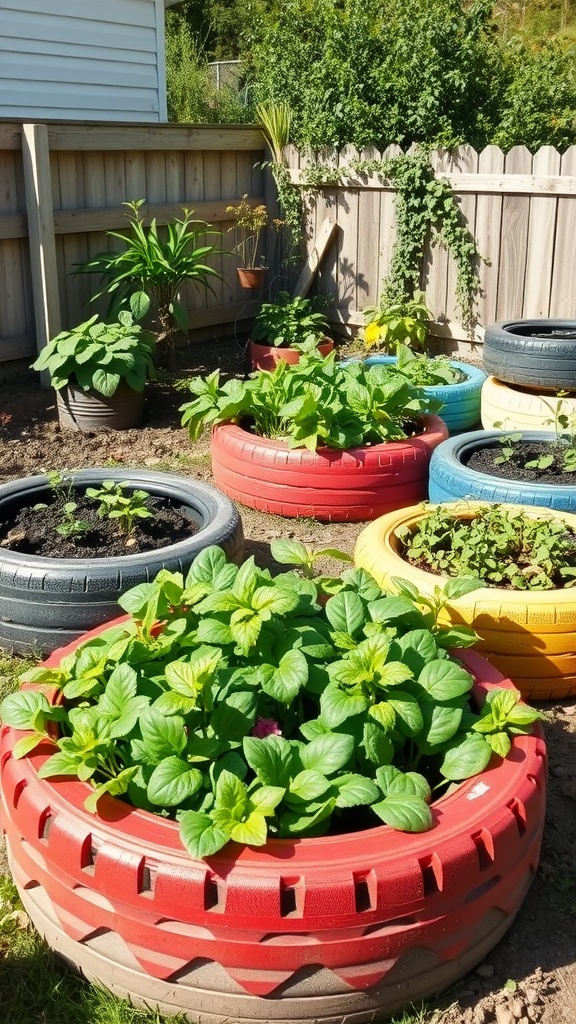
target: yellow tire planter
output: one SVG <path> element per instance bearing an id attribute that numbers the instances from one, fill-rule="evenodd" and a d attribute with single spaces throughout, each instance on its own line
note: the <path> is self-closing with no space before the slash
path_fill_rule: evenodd
<path id="1" fill-rule="evenodd" d="M 525 699 L 542 700 L 568 697 L 576 694 L 576 589 L 558 589 L 546 591 L 515 591 L 485 586 L 447 604 L 441 616 L 442 621 L 469 625 L 480 635 L 476 647 L 493 665 L 512 679 Z M 375 520 L 359 534 L 354 555 L 356 564 L 370 572 L 380 584 L 393 589 L 393 577 L 409 580 L 427 597 L 447 582 L 447 578 L 412 566 L 401 556 L 401 543 L 395 534 L 399 527 L 414 527 L 435 505 L 418 505 L 391 512 Z M 520 509 L 533 518 L 558 517 L 576 532 L 576 515 L 547 509 L 513 505 L 506 507 Z M 475 508 L 487 507 L 485 502 L 456 502 L 444 504 L 444 508 L 460 511 L 463 517 L 473 518 Z"/>
<path id="2" fill-rule="evenodd" d="M 498 422 L 504 430 L 553 430 L 553 412 L 560 401 L 561 411 L 569 416 L 576 414 L 576 396 L 572 394 L 560 399 L 550 393 L 544 394 L 518 386 L 504 383 L 490 375 L 483 383 L 481 393 L 481 415 L 482 425 L 485 430 L 493 430 Z"/>

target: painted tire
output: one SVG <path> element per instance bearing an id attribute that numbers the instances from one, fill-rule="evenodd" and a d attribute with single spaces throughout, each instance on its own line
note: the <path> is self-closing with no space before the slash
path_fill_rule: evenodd
<path id="1" fill-rule="evenodd" d="M 448 434 L 445 424 L 438 416 L 424 416 L 425 432 L 415 438 L 378 445 L 352 448 L 344 451 L 324 448 L 314 453 L 302 448 L 290 449 L 286 443 L 259 437 L 233 424 L 222 424 L 214 429 L 211 442 L 212 468 L 215 484 L 228 496 L 246 506 L 270 513 L 294 517 L 309 517 L 328 522 L 371 520 L 387 511 L 424 499 L 426 492 L 429 462 L 432 451 Z"/>
<path id="2" fill-rule="evenodd" d="M 499 381 L 496 377 L 490 376 L 483 383 L 481 395 L 481 420 L 484 429 L 494 429 L 496 423 L 501 423 L 504 430 L 549 430 L 551 426 L 550 421 L 553 417 L 557 402 L 561 402 L 561 411 L 570 416 L 576 415 L 576 397 L 570 395 L 559 400 L 547 393 L 541 395 L 534 391 L 527 391 L 516 385 L 509 385 Z"/>
<path id="3" fill-rule="evenodd" d="M 467 380 L 451 385 L 426 386 L 421 388 L 427 396 L 442 401 L 443 405 L 438 414 L 443 419 L 451 433 L 470 429 L 477 426 L 480 422 L 480 397 L 483 383 L 486 377 L 485 373 L 482 369 L 459 361 L 451 360 L 450 365 L 466 374 Z M 363 360 L 368 365 L 375 365 L 382 364 L 393 365 L 398 361 L 394 356 L 370 356 Z M 345 360 L 346 364 L 354 360 Z"/>
<path id="4" fill-rule="evenodd" d="M 273 371 L 278 363 L 282 361 L 294 365 L 299 362 L 301 353 L 298 349 L 272 346 L 249 340 L 249 356 L 252 369 L 268 370 Z M 332 339 L 326 339 L 323 343 L 318 345 L 319 355 L 326 356 L 333 351 L 334 345 Z"/>
<path id="5" fill-rule="evenodd" d="M 539 700 L 568 697 L 576 694 L 576 592 L 571 589 L 527 592 L 485 587 L 447 604 L 441 616 L 442 621 L 470 625 L 480 636 L 475 648 L 495 666 L 510 677 L 526 699 Z M 401 557 L 401 546 L 396 536 L 398 526 L 415 526 L 427 513 L 426 508 L 418 506 L 388 514 L 365 528 L 359 535 L 355 550 L 355 563 L 372 573 L 381 585 L 389 587 L 393 578 L 402 578 L 414 583 L 423 595 L 432 595 L 435 587 L 445 585 L 447 578 L 412 566 Z M 472 514 L 475 507 L 486 507 L 482 502 L 461 502 L 449 506 L 467 515 Z M 576 515 L 556 513 L 568 525 L 576 530 Z M 524 507 L 525 512 L 537 518 L 543 514 L 534 508 Z"/>
<path id="6" fill-rule="evenodd" d="M 510 503 L 546 507 L 563 511 L 576 511 L 576 486 L 546 485 L 532 482 L 509 480 L 467 468 L 465 463 L 474 451 L 497 443 L 497 439 L 508 432 L 499 430 L 483 431 L 479 430 L 448 439 L 436 448 L 432 455 L 429 471 L 429 501 L 442 503 L 463 498 L 499 503 Z M 556 436 L 550 432 L 536 431 L 525 431 L 522 437 L 527 440 L 554 441 Z"/>
<path id="7" fill-rule="evenodd" d="M 484 369 L 490 374 L 505 382 L 534 388 L 538 391 L 576 390 L 576 320 L 548 319 L 523 320 L 499 322 L 486 327 L 483 350 Z M 528 337 L 535 331 L 541 332 L 542 337 Z"/>
<path id="8" fill-rule="evenodd" d="M 244 540 L 240 516 L 232 502 L 210 485 L 173 474 L 164 474 L 151 471 L 103 468 L 78 471 L 69 475 L 78 487 L 96 486 L 104 480 L 128 481 L 136 487 L 144 487 L 152 496 L 170 498 L 174 504 L 187 512 L 198 524 L 199 530 L 187 540 L 153 551 L 109 558 L 69 559 L 43 557 L 0 548 L 0 646 L 22 653 L 41 651 L 47 653 L 79 637 L 88 629 L 108 621 L 118 615 L 118 598 L 134 585 L 154 579 L 162 567 L 174 571 L 186 572 L 199 552 L 211 544 L 221 545 L 232 560 L 242 559 Z M 39 475 L 0 485 L 0 518 L 12 509 L 50 499 L 47 476 Z"/>
<path id="9" fill-rule="evenodd" d="M 18 761 L 10 755 L 18 734 L 5 726 L 0 739 L 1 819 L 14 878 L 32 920 L 53 947 L 90 978 L 139 1004 L 158 1006 L 164 1012 L 185 1011 L 194 1022 L 222 1024 L 226 1021 L 342 1024 L 367 1022 L 449 986 L 481 960 L 508 929 L 531 883 L 538 861 L 545 807 L 546 767 L 545 746 L 539 726 L 533 736 L 514 737 L 512 754 L 434 804 L 435 825 L 427 834 L 405 835 L 382 825 L 368 831 L 318 839 L 272 841 L 260 849 L 231 847 L 206 861 L 193 861 L 180 846 L 176 823 L 136 810 L 105 796 L 95 817 L 83 810 L 88 785 L 62 777 L 42 781 L 36 772 L 53 748 L 49 743 Z M 512 685 L 474 652 L 465 652 L 462 661 L 476 675 L 478 699 L 493 685 Z"/>

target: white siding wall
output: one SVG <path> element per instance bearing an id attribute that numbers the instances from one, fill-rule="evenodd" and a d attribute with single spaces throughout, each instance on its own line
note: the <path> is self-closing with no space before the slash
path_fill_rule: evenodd
<path id="1" fill-rule="evenodd" d="M 0 0 L 0 117 L 40 120 L 47 119 L 67 119 L 156 122 L 166 120 L 164 45 L 164 0 Z"/>

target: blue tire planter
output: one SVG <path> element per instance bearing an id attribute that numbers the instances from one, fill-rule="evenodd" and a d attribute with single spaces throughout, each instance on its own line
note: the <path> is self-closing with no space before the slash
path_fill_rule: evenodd
<path id="1" fill-rule="evenodd" d="M 459 383 L 447 385 L 424 386 L 423 390 L 427 396 L 441 401 L 443 405 L 437 414 L 443 419 L 451 433 L 468 430 L 480 424 L 480 406 L 482 385 L 487 376 L 483 369 L 451 359 L 449 364 L 467 375 L 467 379 Z M 397 364 L 396 356 L 367 356 L 363 361 L 367 366 L 382 364 L 388 365 Z M 341 366 L 358 360 L 349 359 L 341 362 Z"/>
<path id="2" fill-rule="evenodd" d="M 564 486 L 548 485 L 525 481 L 510 480 L 469 469 L 465 463 L 476 450 L 496 445 L 499 437 L 508 435 L 510 431 L 492 430 L 478 430 L 447 439 L 433 451 L 429 469 L 429 500 L 440 503 L 468 498 L 496 503 L 512 503 L 544 507 L 571 512 L 576 512 L 576 486 Z M 522 431 L 522 439 L 530 441 L 555 441 L 557 436 L 553 432 L 535 431 Z"/>

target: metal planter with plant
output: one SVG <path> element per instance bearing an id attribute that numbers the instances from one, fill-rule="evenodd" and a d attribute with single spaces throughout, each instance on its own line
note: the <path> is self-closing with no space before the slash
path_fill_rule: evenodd
<path id="1" fill-rule="evenodd" d="M 139 425 L 144 411 L 144 391 L 147 380 L 156 378 L 154 359 L 154 335 L 135 322 L 131 313 L 126 310 L 119 312 L 117 323 L 105 323 L 96 315 L 71 330 L 62 332 L 48 342 L 31 368 L 49 373 L 51 386 L 56 390 L 59 421 L 64 428 L 79 430 L 91 430 L 103 428 L 128 429 Z"/>
<path id="2" fill-rule="evenodd" d="M 193 1021 L 368 1021 L 446 987 L 479 962 L 510 926 L 536 871 L 544 817 L 545 749 L 536 711 L 523 704 L 511 683 L 474 653 L 448 654 L 447 647 L 467 647 L 471 631 L 439 628 L 435 622 L 443 602 L 476 586 L 470 579 L 454 581 L 423 608 L 416 600 L 388 596 L 364 570 L 347 570 L 324 605 L 314 579 L 290 570 L 275 577 L 249 560 L 238 569 L 214 546 L 202 552 L 186 576 L 167 572 L 123 595 L 126 617 L 64 649 L 26 676 L 25 688 L 2 702 L 0 814 L 14 877 L 31 919 L 55 949 L 104 986 L 163 1012 L 184 1010 Z"/>
<path id="3" fill-rule="evenodd" d="M 181 407 L 183 424 L 195 441 L 206 426 L 212 427 L 211 451 L 214 480 L 226 494 L 250 507 L 286 516 L 307 516 L 326 521 L 352 521 L 367 520 L 425 497 L 431 451 L 449 434 L 443 421 L 431 412 L 439 406 L 391 367 L 336 364 L 334 353 L 324 358 L 310 351 L 295 366 L 280 361 L 273 372 L 257 371 L 246 380 L 232 379 L 221 385 L 218 371 L 205 378 L 193 378 L 188 385 L 194 399 Z"/>

